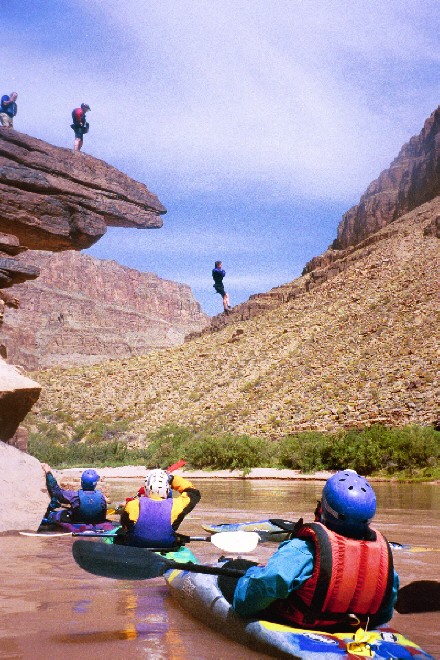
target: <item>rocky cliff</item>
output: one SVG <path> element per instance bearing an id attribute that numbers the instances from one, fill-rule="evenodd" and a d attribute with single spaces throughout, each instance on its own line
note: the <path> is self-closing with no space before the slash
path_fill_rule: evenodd
<path id="1" fill-rule="evenodd" d="M 212 318 L 210 324 L 204 329 L 203 333 L 215 332 L 229 325 L 253 318 L 297 297 L 319 285 L 343 271 L 347 265 L 357 258 L 358 251 L 384 238 L 384 234 L 377 232 L 414 208 L 440 195 L 440 105 L 426 121 L 420 134 L 411 138 L 409 142 L 403 146 L 398 155 L 387 170 L 383 171 L 376 180 L 371 183 L 357 205 L 345 213 L 338 227 L 337 237 L 328 250 L 308 262 L 303 270 L 303 277 L 264 293 L 259 293 L 252 296 L 246 302 L 236 306 L 228 316 L 221 314 Z M 431 221 L 431 230 L 434 235 L 440 236 L 439 218 L 433 217 Z M 191 340 L 202 333 L 193 333 L 186 338 Z"/>
<path id="2" fill-rule="evenodd" d="M 0 499 L 6 506 L 11 500 L 10 494 L 13 486 L 15 520 L 0 518 L 0 531 L 15 528 L 35 527 L 43 509 L 41 501 L 37 507 L 28 506 L 28 496 L 20 494 L 21 483 L 25 484 L 26 493 L 33 489 L 35 500 L 47 501 L 42 470 L 36 460 L 23 454 L 16 447 L 26 447 L 26 433 L 18 425 L 38 398 L 40 386 L 3 361 L 7 354 L 6 333 L 1 332 L 2 319 L 7 308 L 15 310 L 20 306 L 19 294 L 26 296 L 25 282 L 38 278 L 40 269 L 25 252 L 30 249 L 54 251 L 77 250 L 91 246 L 104 234 L 108 226 L 147 228 L 161 227 L 161 217 L 166 211 L 157 198 L 143 184 L 136 182 L 109 165 L 88 155 L 56 147 L 13 130 L 1 128 L 0 135 L 0 439 L 16 446 L 5 448 L 0 444 L 3 471 L 0 480 Z M 27 346 L 37 343 L 32 337 L 32 327 L 35 321 L 29 317 L 30 328 L 19 330 L 20 341 Z M 19 501 L 23 501 L 23 510 L 19 511 Z M 10 291 L 17 285 L 19 290 Z"/>
<path id="3" fill-rule="evenodd" d="M 388 169 L 384 171 L 369 186 L 358 204 L 345 213 L 338 227 L 337 236 L 331 247 L 332 251 L 342 250 L 357 245 L 373 234 L 409 211 L 434 198 L 440 194 L 440 105 L 426 121 L 420 134 L 411 138 L 403 147 Z M 313 259 L 305 268 L 306 273 L 322 265 L 327 259 L 332 260 L 332 252 Z"/>
<path id="4" fill-rule="evenodd" d="M 185 335 L 192 331 L 201 329 L 208 321 L 187 285 L 161 279 L 152 273 L 145 273 L 125 267 L 113 261 L 104 261 L 72 251 L 54 254 L 40 251 L 30 251 L 23 254 L 21 262 L 37 265 L 41 272 L 37 280 L 11 287 L 9 293 L 20 299 L 20 308 L 5 311 L 2 335 L 8 348 L 8 360 L 29 369 L 38 369 L 57 365 L 92 364 L 106 359 L 144 354 L 153 349 L 173 346 L 183 342 Z"/>
<path id="5" fill-rule="evenodd" d="M 161 215 L 167 211 L 155 196 L 146 187 L 104 162 L 82 152 L 74 153 L 67 149 L 57 147 L 13 130 L 0 130 L 0 231 L 16 236 L 21 244 L 29 249 L 42 249 L 56 251 L 68 249 L 82 249 L 92 246 L 106 231 L 107 226 L 149 228 L 162 227 Z"/>

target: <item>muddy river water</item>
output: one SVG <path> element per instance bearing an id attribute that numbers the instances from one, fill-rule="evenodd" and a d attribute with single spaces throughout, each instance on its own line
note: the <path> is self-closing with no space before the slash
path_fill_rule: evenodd
<path id="1" fill-rule="evenodd" d="M 188 660 L 218 658 L 241 660 L 265 657 L 222 637 L 194 619 L 170 598 L 163 578 L 133 582 L 112 580 L 93 576 L 82 571 L 74 562 L 71 554 L 72 538 L 33 538 L 16 535 L 0 536 L 0 616 L 0 658 L 9 660 L 86 659 L 121 659 Z M 202 501 L 181 526 L 181 532 L 199 535 L 203 533 L 201 523 L 233 522 L 278 517 L 295 520 L 302 515 L 308 521 L 322 489 L 323 482 L 266 480 L 203 480 L 196 483 L 202 493 Z M 396 484 L 380 483 L 375 485 L 378 501 L 377 527 L 383 531 L 389 540 L 433 548 L 423 552 L 396 551 L 393 557 L 403 585 L 415 579 L 439 579 L 440 549 L 440 486 L 429 484 Z M 435 657 L 440 658 L 440 630 L 438 613 L 394 615 L 392 625 L 418 643 Z M 112 501 L 117 502 L 136 491 L 141 483 L 127 478 L 109 484 Z M 191 543 L 191 548 L 204 562 L 215 561 L 221 553 L 209 543 Z M 264 562 L 277 546 L 264 543 L 250 556 Z"/>

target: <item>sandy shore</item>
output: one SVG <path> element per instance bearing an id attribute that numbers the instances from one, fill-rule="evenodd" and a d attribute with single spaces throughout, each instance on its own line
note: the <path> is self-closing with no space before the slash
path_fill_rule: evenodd
<path id="1" fill-rule="evenodd" d="M 311 474 L 303 474 L 299 470 L 256 468 L 251 470 L 244 478 L 242 470 L 220 470 L 214 471 L 192 470 L 176 470 L 174 474 L 185 476 L 189 479 L 244 479 L 273 479 L 296 480 L 326 480 L 334 473 L 328 472 L 318 472 Z M 117 467 L 95 468 L 99 475 L 107 480 L 120 479 L 129 479 L 144 480 L 149 470 L 141 466 L 123 466 Z M 54 475 L 68 479 L 79 479 L 84 468 L 71 468 L 62 470 L 53 470 Z"/>
<path id="2" fill-rule="evenodd" d="M 244 477 L 242 470 L 217 470 L 213 471 L 203 470 L 190 470 L 180 469 L 173 473 L 184 476 L 191 480 L 210 479 L 238 479 L 267 480 L 271 479 L 305 481 L 315 480 L 324 482 L 336 471 L 320 471 L 308 474 L 302 473 L 298 470 L 263 468 L 254 468 Z M 102 479 L 108 480 L 133 479 L 139 481 L 143 481 L 150 470 L 142 466 L 121 466 L 115 467 L 95 468 Z M 62 470 L 53 469 L 54 476 L 58 479 L 69 480 L 79 480 L 84 468 L 69 468 Z M 368 481 L 375 482 L 393 481 L 392 477 L 368 477 Z M 439 479 L 425 482 L 440 486 Z"/>

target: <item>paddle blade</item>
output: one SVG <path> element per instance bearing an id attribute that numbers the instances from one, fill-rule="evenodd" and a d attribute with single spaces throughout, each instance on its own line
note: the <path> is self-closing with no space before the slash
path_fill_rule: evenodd
<path id="1" fill-rule="evenodd" d="M 236 531 L 234 532 L 223 532 L 212 535 L 211 539 L 211 543 L 218 548 L 225 552 L 240 554 L 251 552 L 256 548 L 260 540 L 258 533 L 254 532 Z"/>
<path id="2" fill-rule="evenodd" d="M 114 579 L 137 580 L 149 579 L 160 576 L 164 573 L 168 565 L 168 561 L 159 555 L 141 548 L 118 545 L 111 545 L 81 540 L 73 542 L 72 551 L 75 562 L 86 571 L 95 575 Z"/>
<path id="3" fill-rule="evenodd" d="M 182 467 L 186 464 L 186 461 L 181 459 L 182 460 L 180 460 L 169 467 L 165 470 L 169 473 L 171 473 L 176 470 Z"/>

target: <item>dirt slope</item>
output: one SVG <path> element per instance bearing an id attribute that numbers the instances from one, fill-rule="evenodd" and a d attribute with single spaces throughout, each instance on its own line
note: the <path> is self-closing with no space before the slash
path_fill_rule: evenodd
<path id="1" fill-rule="evenodd" d="M 129 420 L 130 437 L 140 441 L 152 430 L 169 423 L 273 437 L 300 430 L 329 430 L 341 427 L 358 427 L 377 422 L 398 425 L 410 423 L 431 424 L 437 418 L 439 397 L 438 368 L 439 325 L 438 308 L 439 241 L 436 235 L 435 222 L 440 213 L 440 198 L 436 198 L 381 230 L 376 242 L 359 250 L 345 270 L 312 290 L 252 320 L 227 327 L 220 332 L 200 337 L 177 348 L 158 351 L 145 357 L 68 370 L 50 370 L 36 374 L 43 388 L 40 403 L 40 417 L 60 411 L 76 420 L 99 418 L 103 413 Z"/>

